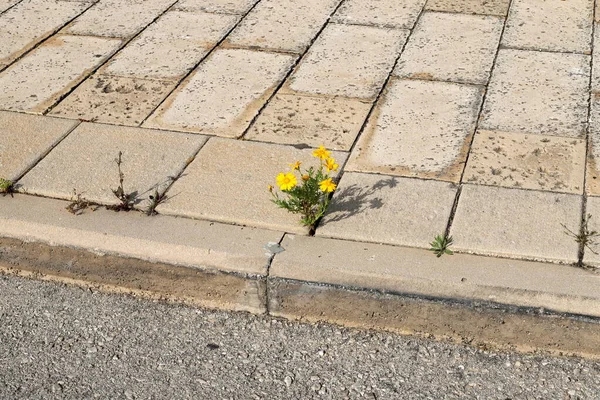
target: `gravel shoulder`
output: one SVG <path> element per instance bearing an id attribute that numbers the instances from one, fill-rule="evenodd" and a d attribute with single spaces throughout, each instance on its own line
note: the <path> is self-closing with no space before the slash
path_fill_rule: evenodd
<path id="1" fill-rule="evenodd" d="M 0 398 L 21 399 L 70 399 L 93 398 L 129 399 L 196 398 L 229 399 L 400 399 L 447 399 L 466 398 L 499 399 L 597 399 L 600 385 L 600 363 L 576 358 L 555 358 L 541 354 L 497 353 L 471 347 L 385 333 L 342 328 L 326 324 L 304 324 L 239 313 L 214 312 L 185 306 L 155 302 L 124 295 L 107 294 L 76 287 L 3 275 L 0 283 Z"/>

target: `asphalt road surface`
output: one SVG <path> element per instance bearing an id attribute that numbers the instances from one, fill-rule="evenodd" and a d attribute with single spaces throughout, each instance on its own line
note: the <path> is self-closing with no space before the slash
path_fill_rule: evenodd
<path id="1" fill-rule="evenodd" d="M 129 296 L 98 293 L 85 289 L 0 275 L 0 399 L 378 399 L 600 399 L 600 362 L 570 358 L 489 352 L 469 347 L 392 334 L 345 329 L 325 324 L 309 325 L 237 313 L 216 312 L 134 298 Z"/>

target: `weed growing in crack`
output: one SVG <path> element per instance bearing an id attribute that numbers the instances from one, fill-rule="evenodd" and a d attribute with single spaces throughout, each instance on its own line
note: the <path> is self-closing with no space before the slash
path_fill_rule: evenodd
<path id="1" fill-rule="evenodd" d="M 71 198 L 71 202 L 66 208 L 69 212 L 75 215 L 82 215 L 83 211 L 90 207 L 94 206 L 93 211 L 97 210 L 98 205 L 83 198 L 82 194 L 77 192 L 76 189 L 73 189 L 73 193 Z"/>
<path id="2" fill-rule="evenodd" d="M 582 224 L 581 231 L 577 234 L 569 229 L 564 223 L 560 225 L 565 229 L 564 233 L 571 237 L 581 246 L 588 249 L 593 253 L 597 255 L 598 253 L 592 247 L 598 245 L 597 239 L 600 235 L 600 233 L 594 230 L 590 230 L 589 226 L 589 222 L 592 216 L 591 214 L 587 214 L 583 219 Z"/>
<path id="3" fill-rule="evenodd" d="M 153 194 L 149 196 L 149 201 L 150 203 L 146 211 L 147 216 L 152 216 L 157 214 L 156 209 L 160 204 L 164 202 L 167 198 L 168 197 L 165 192 L 159 192 L 158 188 L 155 188 Z"/>
<path id="4" fill-rule="evenodd" d="M 430 251 L 434 252 L 438 258 L 445 254 L 451 255 L 455 254 L 448 248 L 453 244 L 453 240 L 452 236 L 448 236 L 445 234 L 441 235 L 437 235 L 434 239 L 430 244 Z"/>
<path id="5" fill-rule="evenodd" d="M 137 198 L 137 192 L 126 193 L 124 186 L 124 175 L 121 168 L 122 162 L 122 152 L 119 150 L 118 157 L 115 161 L 117 165 L 119 177 L 119 186 L 115 189 L 110 189 L 116 198 L 119 199 L 120 203 L 116 205 L 109 206 L 108 209 L 115 211 L 128 211 L 132 210 L 134 205 Z"/>
<path id="6" fill-rule="evenodd" d="M 313 233 L 317 222 L 324 214 L 330 202 L 330 194 L 336 189 L 337 185 L 329 175 L 330 171 L 337 171 L 339 167 L 334 158 L 330 157 L 330 151 L 326 150 L 323 146 L 321 146 L 313 152 L 313 156 L 321 160 L 318 168 L 311 167 L 303 172 L 300 170 L 301 162 L 297 160 L 294 164 L 290 164 L 291 172 L 282 172 L 277 175 L 276 180 L 279 190 L 285 194 L 287 198 L 283 199 L 275 192 L 273 186 L 269 185 L 269 189 L 273 197 L 272 201 L 278 206 L 292 213 L 302 214 L 301 223 L 309 228 L 311 233 Z M 296 176 L 296 172 L 300 175 L 300 185 Z"/>
<path id="7" fill-rule="evenodd" d="M 10 194 L 12 198 L 13 196 L 15 192 L 15 188 L 14 183 L 13 181 L 2 178 L 0 178 L 0 192 L 4 197 L 8 194 Z"/>

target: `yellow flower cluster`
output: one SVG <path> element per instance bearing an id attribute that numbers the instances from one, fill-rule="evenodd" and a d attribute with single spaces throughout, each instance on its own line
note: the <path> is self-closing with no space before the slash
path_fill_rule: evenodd
<path id="1" fill-rule="evenodd" d="M 297 179 L 293 172 L 294 171 L 299 171 L 302 163 L 299 160 L 294 163 L 289 165 L 292 171 L 286 173 L 282 172 L 277 175 L 276 180 L 280 190 L 285 191 L 293 189 L 298 184 Z M 326 149 L 321 145 L 311 154 L 322 161 L 322 166 L 326 168 L 328 172 L 337 171 L 339 167 L 335 159 L 331 156 L 331 152 Z M 328 178 L 319 182 L 320 190 L 327 193 L 333 192 L 337 186 L 332 180 L 332 178 Z M 302 180 L 307 181 L 310 177 L 307 175 L 302 175 Z M 273 187 L 269 185 L 269 191 L 273 191 Z"/>

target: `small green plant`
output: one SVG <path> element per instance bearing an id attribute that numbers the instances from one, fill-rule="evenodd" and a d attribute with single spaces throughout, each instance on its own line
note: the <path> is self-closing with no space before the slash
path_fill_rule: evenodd
<path id="1" fill-rule="evenodd" d="M 448 236 L 445 234 L 437 235 L 434 239 L 430 244 L 430 251 L 434 252 L 438 258 L 445 254 L 451 255 L 455 254 L 448 248 L 453 244 L 453 240 L 452 236 Z"/>
<path id="2" fill-rule="evenodd" d="M 111 189 L 114 196 L 118 198 L 120 202 L 119 204 L 110 206 L 108 208 L 115 211 L 130 211 L 133 207 L 135 203 L 137 196 L 136 192 L 127 193 L 124 188 L 124 175 L 121 169 L 122 161 L 122 152 L 119 150 L 118 157 L 115 161 L 117 165 L 119 177 L 119 186 L 115 189 Z"/>
<path id="3" fill-rule="evenodd" d="M 167 196 L 165 192 L 159 192 L 158 188 L 155 188 L 153 194 L 149 196 L 149 201 L 150 203 L 145 213 L 149 216 L 155 215 L 157 214 L 156 209 L 159 205 L 167 199 Z"/>
<path id="4" fill-rule="evenodd" d="M 2 195 L 5 196 L 10 193 L 11 197 L 15 191 L 14 182 L 11 182 L 13 181 L 2 178 L 0 178 L 0 194 L 4 194 Z"/>
<path id="5" fill-rule="evenodd" d="M 599 245 L 596 239 L 600 236 L 600 233 L 594 230 L 590 230 L 589 226 L 589 222 L 592 216 L 591 214 L 587 214 L 583 219 L 580 233 L 577 234 L 569 229 L 565 224 L 560 224 L 565 230 L 565 234 L 572 237 L 579 245 L 588 249 L 595 254 L 599 254 L 591 247 Z"/>
<path id="6" fill-rule="evenodd" d="M 274 190 L 273 186 L 269 185 L 269 189 L 273 197 L 272 201 L 278 206 L 287 210 L 292 213 L 302 214 L 301 223 L 309 228 L 312 233 L 318 220 L 323 216 L 330 202 L 330 195 L 337 187 L 329 173 L 338 169 L 339 167 L 334 158 L 330 157 L 331 152 L 321 146 L 313 152 L 313 156 L 321 160 L 318 168 L 310 167 L 302 173 L 300 160 L 290 165 L 292 171 L 279 173 L 275 179 L 280 191 L 287 197 L 282 199 Z M 300 176 L 297 180 L 296 172 Z"/>

